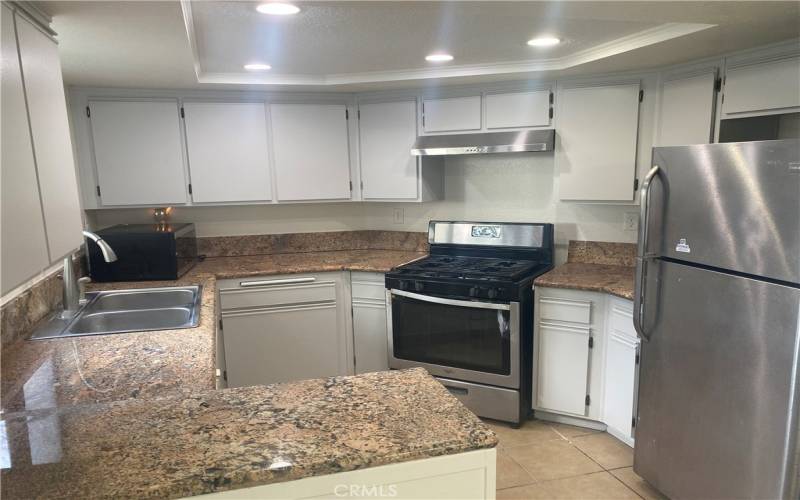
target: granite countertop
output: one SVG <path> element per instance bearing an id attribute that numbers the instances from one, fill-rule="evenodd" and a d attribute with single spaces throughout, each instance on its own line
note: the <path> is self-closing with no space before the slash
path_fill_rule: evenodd
<path id="1" fill-rule="evenodd" d="M 634 293 L 634 280 L 635 268 L 627 266 L 573 262 L 568 262 L 540 276 L 534 282 L 534 286 L 575 289 L 589 291 L 605 292 L 632 301 Z"/>
<path id="2" fill-rule="evenodd" d="M 251 256 L 209 258 L 197 265 L 179 280 L 139 282 L 90 284 L 89 290 L 135 288 L 200 284 L 203 290 L 199 327 L 190 329 L 168 330 L 35 341 L 21 340 L 3 349 L 2 377 L 0 384 L 2 407 L 6 412 L 81 404 L 107 402 L 130 398 L 149 398 L 191 393 L 214 388 L 216 325 L 216 279 L 275 274 L 350 270 L 357 271 L 385 272 L 395 266 L 425 256 L 419 252 L 384 250 L 351 250 Z"/>
<path id="3" fill-rule="evenodd" d="M 13 413 L 4 415 L 8 449 L 2 477 L 2 497 L 12 498 L 172 498 L 260 485 L 497 446 L 496 436 L 422 368 L 216 391 L 201 391 L 189 396 L 175 396 L 149 400 L 137 399 Z M 288 462 L 291 466 L 279 467 L 278 462 Z"/>
<path id="4" fill-rule="evenodd" d="M 537 278 L 534 282 L 534 286 L 574 289 L 589 291 L 605 292 L 623 298 L 632 300 L 634 293 L 635 257 L 636 245 L 631 243 L 602 242 L 592 241 L 579 241 L 571 240 L 568 247 L 568 262 Z"/>

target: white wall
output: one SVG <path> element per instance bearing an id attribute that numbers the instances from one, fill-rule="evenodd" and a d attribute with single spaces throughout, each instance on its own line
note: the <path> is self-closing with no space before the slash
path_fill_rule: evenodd
<path id="1" fill-rule="evenodd" d="M 558 201 L 553 153 L 517 153 L 513 154 L 477 155 L 447 158 L 445 169 L 445 196 L 442 201 L 423 203 L 345 203 L 175 208 L 170 220 L 193 222 L 197 225 L 198 236 L 216 236 L 367 229 L 378 229 L 408 231 L 426 231 L 429 219 L 453 220 L 555 222 L 559 263 L 565 259 L 565 246 L 569 239 L 636 242 L 636 232 L 623 231 L 623 213 L 638 211 L 638 207 L 631 205 L 584 204 Z M 152 222 L 151 209 L 115 209 L 88 212 L 90 222 L 94 228 L 120 223 Z M 394 208 L 403 208 L 403 224 L 393 223 Z"/>

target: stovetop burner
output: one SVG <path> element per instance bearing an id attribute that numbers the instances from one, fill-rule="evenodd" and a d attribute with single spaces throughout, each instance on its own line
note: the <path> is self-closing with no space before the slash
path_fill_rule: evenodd
<path id="1" fill-rule="evenodd" d="M 423 259 L 401 266 L 396 270 L 397 274 L 406 276 L 480 280 L 516 281 L 534 273 L 537 267 L 542 267 L 538 262 L 525 260 L 513 260 L 483 257 L 450 256 L 432 255 Z"/>

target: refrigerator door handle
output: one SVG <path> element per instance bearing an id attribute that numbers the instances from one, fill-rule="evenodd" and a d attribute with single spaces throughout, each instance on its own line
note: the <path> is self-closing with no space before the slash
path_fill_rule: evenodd
<path id="1" fill-rule="evenodd" d="M 647 174 L 642 185 L 640 193 L 640 220 L 638 249 L 636 261 L 636 271 L 634 301 L 634 310 L 633 321 L 635 329 L 641 338 L 645 341 L 649 341 L 649 335 L 645 332 L 644 323 L 644 315 L 646 271 L 646 267 L 647 261 L 653 259 L 656 255 L 648 252 L 647 247 L 649 236 L 649 199 L 650 189 L 653 180 L 658 174 L 660 169 L 658 165 L 654 165 Z"/>

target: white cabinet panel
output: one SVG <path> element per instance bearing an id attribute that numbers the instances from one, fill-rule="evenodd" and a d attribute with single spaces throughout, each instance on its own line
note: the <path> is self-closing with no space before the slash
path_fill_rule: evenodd
<path id="1" fill-rule="evenodd" d="M 632 436 L 636 371 L 636 362 L 639 340 L 611 329 L 607 337 L 606 356 L 605 383 L 604 421 L 609 428 L 609 432 L 624 440 L 628 441 Z"/>
<path id="2" fill-rule="evenodd" d="M 800 57 L 791 57 L 785 59 L 730 68 L 726 70 L 726 76 L 724 92 L 723 111 L 724 117 L 735 117 L 737 113 L 760 112 L 790 108 L 800 107 Z"/>
<path id="3" fill-rule="evenodd" d="M 714 116 L 715 85 L 716 73 L 711 71 L 702 74 L 667 80 L 661 85 L 657 146 L 668 146 L 709 143 L 711 139 L 711 133 Z"/>
<path id="4" fill-rule="evenodd" d="M 515 93 L 487 94 L 485 98 L 486 122 L 486 129 L 511 128 L 538 127 L 550 125 L 550 90 L 545 90 Z"/>
<path id="5" fill-rule="evenodd" d="M 577 415 L 586 415 L 586 404 L 589 358 L 589 347 L 590 329 L 540 322 L 538 326 L 539 337 L 537 403 L 540 408 Z"/>
<path id="6" fill-rule="evenodd" d="M 271 199 L 271 185 L 269 167 L 268 136 L 266 118 L 266 108 L 264 103 L 228 102 L 184 102 L 187 149 L 193 201 L 204 202 L 266 201 Z"/>
<path id="7" fill-rule="evenodd" d="M 114 101 L 98 100 L 89 102 L 90 117 L 98 179 L 103 205 L 166 205 L 186 203 L 186 189 L 178 106 L 177 101 Z"/>
<path id="8" fill-rule="evenodd" d="M 388 340 L 385 295 L 384 275 L 379 273 L 354 273 L 351 276 L 353 327 L 355 367 L 355 373 L 362 373 L 388 370 Z"/>
<path id="9" fill-rule="evenodd" d="M 481 129 L 481 96 L 462 97 L 438 99 L 427 99 L 423 101 L 423 126 L 425 132 L 437 132 L 477 130 Z"/>
<path id="10" fill-rule="evenodd" d="M 50 258 L 55 261 L 83 244 L 81 211 L 62 76 L 57 45 L 43 32 L 21 17 L 17 16 L 17 25 L 21 62 L 25 85 L 33 144 L 35 155 Z"/>
<path id="11" fill-rule="evenodd" d="M 640 88 L 638 84 L 572 88 L 564 89 L 560 92 L 557 130 L 556 163 L 558 169 L 559 197 L 563 200 L 623 201 L 633 200 L 636 162 Z"/>
<path id="12" fill-rule="evenodd" d="M 270 108 L 273 142 L 277 195 L 280 201 L 349 199 L 351 195 L 348 134 L 345 106 L 340 104 L 271 104 Z"/>
<path id="13" fill-rule="evenodd" d="M 0 294 L 4 294 L 46 267 L 49 261 L 30 133 L 15 37 L 13 13 L 7 8 L 0 6 L 2 46 L 0 73 L 0 116 L 1 147 L 0 152 L 0 186 L 2 190 L 0 198 L 1 236 Z"/>
<path id="14" fill-rule="evenodd" d="M 419 174 L 417 157 L 411 155 L 410 151 L 416 139 L 416 100 L 394 102 L 361 104 L 359 110 L 360 164 L 363 185 L 362 192 L 363 199 L 414 199 L 418 197 Z"/>

